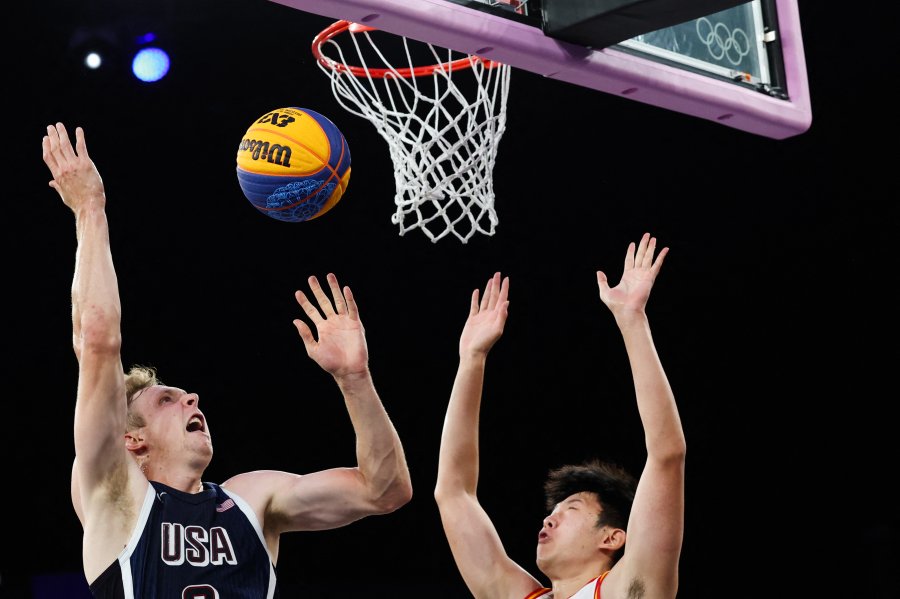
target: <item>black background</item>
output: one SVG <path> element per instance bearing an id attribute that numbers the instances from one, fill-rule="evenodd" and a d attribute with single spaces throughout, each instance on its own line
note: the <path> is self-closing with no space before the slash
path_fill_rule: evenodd
<path id="1" fill-rule="evenodd" d="M 4 278 L 3 542 L 0 548 L 0 595 L 31 598 L 33 586 L 81 570 L 80 527 L 68 499 L 77 364 L 71 349 L 70 291 L 75 245 L 73 217 L 50 187 L 39 144 L 48 124 L 82 125 L 106 186 L 112 243 L 123 303 L 124 362 L 156 365 L 164 382 L 198 392 L 213 434 L 216 454 L 204 478 L 218 482 L 245 470 L 268 468 L 305 472 L 355 463 L 353 434 L 336 385 L 306 355 L 291 321 L 300 314 L 292 294 L 311 276 L 334 272 L 355 291 L 367 333 L 374 381 L 405 445 L 414 485 L 413 502 L 389 516 L 369 518 L 340 530 L 284 536 L 278 568 L 288 597 L 469 597 L 449 553 L 432 496 L 443 415 L 456 367 L 456 347 L 471 292 L 498 270 L 511 277 L 511 307 L 505 335 L 491 353 L 482 416 L 481 498 L 513 559 L 535 574 L 534 547 L 543 512 L 541 483 L 548 468 L 600 454 L 639 470 L 644 449 L 625 352 L 613 320 L 598 298 L 594 272 L 601 268 L 617 283 L 627 244 L 648 230 L 671 249 L 648 306 L 658 349 L 677 396 L 688 442 L 686 526 L 679 597 L 803 597 L 826 588 L 849 597 L 896 598 L 897 520 L 892 490 L 896 473 L 893 317 L 896 280 L 896 101 L 886 86 L 899 67 L 887 16 L 867 18 L 860 38 L 842 38 L 856 16 L 825 3 L 799 2 L 813 113 L 812 127 L 801 135 L 778 141 L 514 69 L 505 131 L 493 176 L 500 223 L 494 236 L 433 243 L 416 230 L 401 237 L 392 223 L 394 180 L 388 148 L 372 124 L 341 109 L 309 52 L 310 40 L 332 20 L 262 0 L 143 3 L 52 1 L 12 8 L 9 67 L 3 93 L 11 131 L 5 147 Z M 283 223 L 261 216 L 243 197 L 234 173 L 235 148 L 251 121 L 273 108 L 292 105 L 315 109 L 337 122 L 352 148 L 353 170 L 347 194 L 329 214 L 307 223 Z M 67 50 L 78 26 L 139 27 L 164 22 L 175 62 L 168 78 L 154 87 L 119 78 L 85 78 Z"/>

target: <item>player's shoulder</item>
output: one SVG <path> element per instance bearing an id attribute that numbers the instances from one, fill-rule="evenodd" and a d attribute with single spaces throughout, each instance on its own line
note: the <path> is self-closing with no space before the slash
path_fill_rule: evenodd
<path id="1" fill-rule="evenodd" d="M 234 475 L 223 482 L 218 486 L 227 493 L 236 493 L 253 505 L 258 501 L 265 502 L 282 487 L 297 479 L 298 475 L 286 472 L 271 470 L 255 470 Z"/>
<path id="2" fill-rule="evenodd" d="M 272 470 L 255 470 L 237 474 L 232 476 L 218 485 L 226 489 L 234 489 L 249 485 L 255 485 L 282 484 L 290 480 L 296 479 L 299 475 L 282 471 Z"/>

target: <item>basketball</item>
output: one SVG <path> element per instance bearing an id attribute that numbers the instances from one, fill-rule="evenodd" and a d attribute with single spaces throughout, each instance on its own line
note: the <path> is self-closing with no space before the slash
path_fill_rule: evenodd
<path id="1" fill-rule="evenodd" d="M 246 131 L 237 151 L 237 177 L 244 195 L 259 212 L 280 221 L 301 222 L 316 218 L 328 212 L 339 202 L 347 188 L 351 171 L 351 158 L 348 145 L 341 131 L 326 117 L 307 108 L 287 107 L 270 111 L 254 121 Z"/>

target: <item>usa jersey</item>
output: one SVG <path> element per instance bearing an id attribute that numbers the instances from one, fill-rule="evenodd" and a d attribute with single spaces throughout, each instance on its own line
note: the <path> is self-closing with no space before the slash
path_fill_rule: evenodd
<path id="1" fill-rule="evenodd" d="M 590 581 L 577 592 L 568 599 L 601 599 L 600 588 L 603 580 L 608 573 L 608 570 L 598 577 Z M 534 591 L 528 595 L 525 599 L 536 599 L 540 597 L 555 599 L 550 595 L 551 589 L 547 588 L 542 588 Z"/>
<path id="2" fill-rule="evenodd" d="M 186 493 L 157 482 L 151 481 L 133 533 L 122 553 L 89 587 L 96 599 L 274 599 L 278 597 L 275 571 L 258 521 L 253 511 L 241 497 L 212 483 L 204 483 L 201 493 Z"/>

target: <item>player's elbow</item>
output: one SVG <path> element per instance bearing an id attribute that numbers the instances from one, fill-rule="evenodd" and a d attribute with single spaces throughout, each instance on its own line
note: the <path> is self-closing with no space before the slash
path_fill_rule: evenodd
<path id="1" fill-rule="evenodd" d="M 668 453 L 669 453 L 671 459 L 682 463 L 685 461 L 686 453 L 686 441 L 683 432 L 673 439 Z"/>
<path id="2" fill-rule="evenodd" d="M 439 476 L 438 481 L 433 492 L 433 496 L 435 501 L 439 507 L 443 506 L 470 494 L 464 486 L 460 484 L 451 484 Z"/>
<path id="3" fill-rule="evenodd" d="M 121 348 L 121 333 L 119 323 L 119 314 L 97 309 L 91 312 L 90 316 L 82 319 L 79 338 L 76 342 L 76 350 L 80 353 L 88 352 L 97 354 L 110 353 L 118 353 Z"/>
<path id="4" fill-rule="evenodd" d="M 683 434 L 674 438 L 668 439 L 663 443 L 658 443 L 651 453 L 655 461 L 662 464 L 669 465 L 673 465 L 684 464 L 686 456 L 686 444 Z"/>
<path id="5" fill-rule="evenodd" d="M 402 507 L 411 501 L 413 493 L 411 482 L 408 478 L 398 478 L 373 501 L 374 508 L 376 513 L 383 514 L 391 513 Z"/>
<path id="6" fill-rule="evenodd" d="M 111 355 L 118 354 L 121 349 L 121 336 L 118 330 L 105 330 L 88 327 L 83 329 L 80 339 L 75 340 L 75 349 L 76 353 L 79 357 L 85 354 L 104 355 Z"/>
<path id="7" fill-rule="evenodd" d="M 433 497 L 436 503 L 439 505 L 446 500 L 448 494 L 445 485 L 438 481 L 433 491 Z"/>
<path id="8" fill-rule="evenodd" d="M 482 511 L 477 496 L 462 486 L 450 486 L 440 483 L 436 486 L 433 494 L 442 522 L 457 530 L 467 529 L 472 520 L 473 515 Z"/>
<path id="9" fill-rule="evenodd" d="M 388 506 L 389 511 L 393 511 L 405 505 L 410 502 L 413 496 L 413 490 L 411 482 L 408 480 L 404 480 L 398 487 L 395 493 L 393 501 Z"/>

